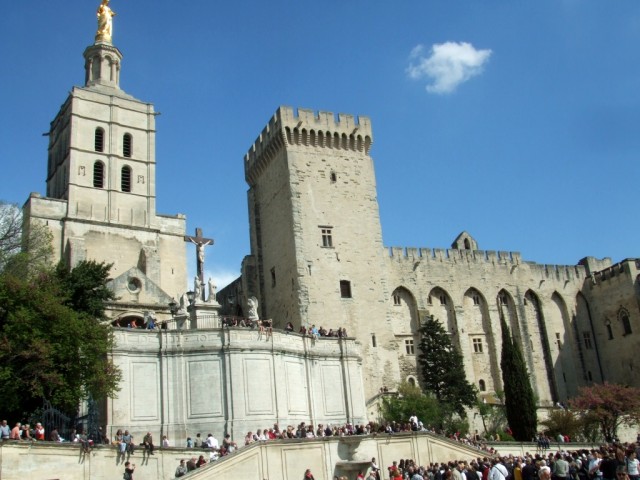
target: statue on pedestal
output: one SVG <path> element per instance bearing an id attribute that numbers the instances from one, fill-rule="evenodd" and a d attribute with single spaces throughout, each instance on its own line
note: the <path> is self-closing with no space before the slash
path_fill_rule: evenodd
<path id="1" fill-rule="evenodd" d="M 98 27 L 95 40 L 98 42 L 101 41 L 111 43 L 113 26 L 113 18 L 116 14 L 109 6 L 109 0 L 103 0 L 97 11 Z"/>
<path id="2" fill-rule="evenodd" d="M 203 300 L 202 287 L 202 283 L 197 275 L 194 278 L 194 303 L 196 303 Z"/>
<path id="3" fill-rule="evenodd" d="M 208 285 L 209 295 L 207 302 L 210 303 L 216 303 L 216 300 L 217 286 L 215 285 L 210 277 L 208 281 Z"/>
<path id="4" fill-rule="evenodd" d="M 248 306 L 248 313 L 247 318 L 252 322 L 256 322 L 256 324 L 259 320 L 258 311 L 258 301 L 256 297 L 252 296 L 252 297 L 248 298 L 247 302 Z"/>

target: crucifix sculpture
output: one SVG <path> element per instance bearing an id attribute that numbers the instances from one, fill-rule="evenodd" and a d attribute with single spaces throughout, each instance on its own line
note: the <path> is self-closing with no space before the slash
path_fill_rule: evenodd
<path id="1" fill-rule="evenodd" d="M 202 228 L 196 228 L 196 236 L 184 236 L 184 241 L 193 243 L 196 245 L 197 263 L 197 276 L 201 284 L 205 283 L 204 282 L 204 262 L 205 256 L 204 247 L 210 245 L 214 243 L 213 239 L 206 238 L 202 236 Z"/>

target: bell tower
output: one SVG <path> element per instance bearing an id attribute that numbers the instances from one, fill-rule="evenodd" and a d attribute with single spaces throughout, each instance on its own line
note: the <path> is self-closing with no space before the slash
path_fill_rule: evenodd
<path id="1" fill-rule="evenodd" d="M 120 89 L 120 77 L 123 55 L 113 43 L 113 18 L 115 14 L 109 5 L 109 0 L 102 0 L 97 12 L 98 27 L 94 43 L 84 50 L 85 84 L 81 87 L 74 86 L 50 126 L 45 199 L 33 193 L 25 206 L 25 217 L 30 221 L 46 222 L 53 234 L 55 256 L 72 266 L 85 258 L 113 263 L 111 274 L 114 278 L 135 268 L 121 283 L 123 290 L 115 293 L 125 301 L 163 304 L 186 288 L 186 251 L 182 239 L 185 233 L 185 220 L 182 214 L 174 217 L 156 215 L 155 111 L 153 105 L 137 99 Z"/>

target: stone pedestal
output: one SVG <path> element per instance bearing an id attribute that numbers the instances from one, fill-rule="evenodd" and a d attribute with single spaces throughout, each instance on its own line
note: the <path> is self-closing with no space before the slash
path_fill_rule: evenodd
<path id="1" fill-rule="evenodd" d="M 190 308 L 189 325 L 187 328 L 194 329 L 217 328 L 221 328 L 220 321 L 219 311 L 222 307 L 217 302 L 207 303 L 198 302 Z"/>

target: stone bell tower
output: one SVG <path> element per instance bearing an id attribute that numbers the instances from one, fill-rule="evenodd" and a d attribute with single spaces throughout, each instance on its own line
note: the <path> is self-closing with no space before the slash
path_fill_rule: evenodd
<path id="1" fill-rule="evenodd" d="M 94 43 L 84 50 L 85 84 L 81 87 L 74 87 L 49 127 L 49 137 L 46 199 L 33 193 L 23 208 L 28 221 L 46 223 L 53 234 L 55 255 L 72 266 L 85 258 L 112 263 L 113 288 L 126 310 L 147 311 L 165 307 L 172 297 L 184 291 L 186 283 L 185 217 L 156 215 L 155 111 L 152 104 L 140 101 L 120 89 L 120 77 L 123 54 L 112 44 L 113 16 L 108 0 L 103 0 L 98 9 L 98 29 Z"/>

